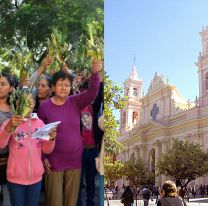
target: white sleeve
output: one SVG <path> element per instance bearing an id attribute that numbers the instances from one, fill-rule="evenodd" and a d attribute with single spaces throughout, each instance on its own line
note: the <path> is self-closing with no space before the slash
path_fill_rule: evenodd
<path id="1" fill-rule="evenodd" d="M 30 79 L 30 84 L 33 83 L 34 80 L 38 78 L 38 74 L 37 70 L 30 76 L 29 81 Z"/>

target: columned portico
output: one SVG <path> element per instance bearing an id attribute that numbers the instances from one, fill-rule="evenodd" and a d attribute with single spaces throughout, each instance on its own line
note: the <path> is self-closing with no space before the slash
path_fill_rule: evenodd
<path id="1" fill-rule="evenodd" d="M 135 158 L 137 161 L 140 157 L 140 153 L 138 145 L 136 145 L 133 149 L 133 150 L 135 154 Z"/>
<path id="2" fill-rule="evenodd" d="M 145 154 L 146 150 L 146 146 L 143 144 L 142 143 L 139 147 L 140 155 L 141 160 L 144 162 L 146 162 L 146 155 Z"/>

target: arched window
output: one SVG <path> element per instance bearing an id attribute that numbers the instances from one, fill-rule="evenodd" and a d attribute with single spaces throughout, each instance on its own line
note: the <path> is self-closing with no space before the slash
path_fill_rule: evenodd
<path id="1" fill-rule="evenodd" d="M 123 112 L 123 119 L 122 124 L 126 124 L 126 112 Z"/>
<path id="2" fill-rule="evenodd" d="M 137 90 L 137 88 L 133 88 L 133 96 L 137 96 L 138 95 Z"/>
<path id="3" fill-rule="evenodd" d="M 138 121 L 138 112 L 133 112 L 132 121 L 133 124 L 136 124 Z"/>
<path id="4" fill-rule="evenodd" d="M 126 87 L 126 96 L 129 96 L 129 88 Z"/>
<path id="5" fill-rule="evenodd" d="M 135 153 L 133 152 L 130 157 L 130 161 L 134 164 L 135 162 Z"/>
<path id="6" fill-rule="evenodd" d="M 205 90 L 208 91 L 208 71 L 205 76 Z"/>

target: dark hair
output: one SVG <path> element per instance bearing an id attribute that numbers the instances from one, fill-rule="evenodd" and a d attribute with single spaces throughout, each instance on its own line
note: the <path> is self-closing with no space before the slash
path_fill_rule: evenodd
<path id="1" fill-rule="evenodd" d="M 38 81 L 43 80 L 41 79 L 45 79 L 47 81 L 47 85 L 51 88 L 52 88 L 52 78 L 50 76 L 43 74 L 45 75 L 42 75 Z"/>
<path id="2" fill-rule="evenodd" d="M 15 78 L 9 73 L 4 71 L 0 73 L 0 77 L 5 77 L 7 80 L 10 86 L 13 87 L 15 86 Z"/>
<path id="3" fill-rule="evenodd" d="M 18 84 L 16 79 L 9 73 L 4 71 L 3 70 L 0 74 L 0 77 L 5 77 L 7 80 L 10 86 L 11 87 L 17 88 L 16 87 L 17 85 L 15 84 Z M 10 92 L 7 99 L 7 103 L 9 106 L 10 102 L 10 94 L 13 92 Z"/>
<path id="4" fill-rule="evenodd" d="M 89 81 L 87 79 L 79 88 L 80 90 L 84 90 L 88 89 L 89 85 Z"/>
<path id="5" fill-rule="evenodd" d="M 59 71 L 55 73 L 52 78 L 52 85 L 55 86 L 58 80 L 62 79 L 63 80 L 68 79 L 70 83 L 71 88 L 73 85 L 74 74 L 73 76 L 72 74 L 68 72 Z"/>

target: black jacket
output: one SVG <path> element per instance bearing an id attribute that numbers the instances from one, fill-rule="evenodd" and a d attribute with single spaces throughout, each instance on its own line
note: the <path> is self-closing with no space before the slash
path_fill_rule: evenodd
<path id="1" fill-rule="evenodd" d="M 175 197 L 164 197 L 159 200 L 157 204 L 157 206 L 184 206 L 184 205 L 181 198 L 177 196 Z"/>
<path id="2" fill-rule="evenodd" d="M 99 89 L 98 94 L 92 105 L 93 109 L 93 126 L 94 136 L 95 142 L 100 152 L 102 140 L 104 132 L 99 128 L 98 123 L 99 114 L 101 110 L 104 111 L 104 83 L 102 82 L 101 81 Z"/>

